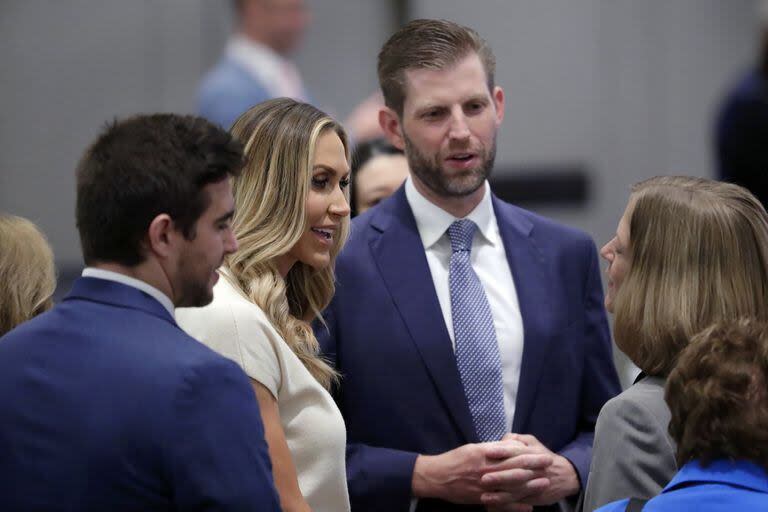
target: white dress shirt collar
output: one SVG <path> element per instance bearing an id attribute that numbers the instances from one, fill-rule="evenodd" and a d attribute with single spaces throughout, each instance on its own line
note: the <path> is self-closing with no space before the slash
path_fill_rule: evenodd
<path id="1" fill-rule="evenodd" d="M 119 273 L 107 270 L 90 267 L 86 267 L 82 273 L 82 277 L 87 277 L 107 280 L 117 282 L 137 289 L 149 295 L 158 301 L 168 312 L 175 319 L 174 312 L 175 309 L 170 298 L 158 289 L 141 280 Z"/>
<path id="2" fill-rule="evenodd" d="M 416 221 L 418 231 L 425 249 L 428 249 L 440 240 L 452 223 L 458 219 L 428 200 L 417 190 L 410 177 L 408 177 L 405 186 L 405 194 Z M 485 192 L 480 202 L 465 218 L 473 221 L 478 227 L 478 231 L 487 243 L 494 245 L 499 241 L 496 235 L 495 222 L 495 216 L 491 199 L 491 192 L 489 182 L 484 182 Z"/>

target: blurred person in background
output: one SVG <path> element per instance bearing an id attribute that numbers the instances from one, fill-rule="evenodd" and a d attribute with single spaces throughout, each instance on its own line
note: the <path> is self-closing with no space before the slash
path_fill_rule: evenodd
<path id="1" fill-rule="evenodd" d="M 230 128 L 235 120 L 251 107 L 270 98 L 285 97 L 306 101 L 308 97 L 298 67 L 290 58 L 299 46 L 310 21 L 310 12 L 305 0 L 233 0 L 235 15 L 235 32 L 229 41 L 222 57 L 213 69 L 206 74 L 201 83 L 198 94 L 198 111 L 204 117 L 226 129 Z"/>
<path id="2" fill-rule="evenodd" d="M 352 175 L 350 197 L 350 204 L 353 216 L 361 214 L 393 194 L 403 183 L 409 174 L 408 162 L 403 151 L 395 147 L 385 140 L 377 138 L 357 145 L 352 156 Z"/>
<path id="3" fill-rule="evenodd" d="M 0 496 L 3 512 L 45 511 L 261 511 L 280 511 L 257 400 L 245 374 L 238 366 L 182 332 L 174 318 L 174 306 L 201 306 L 210 302 L 222 259 L 238 247 L 230 226 L 234 205 L 230 177 L 241 172 L 243 148 L 229 134 L 200 117 L 154 114 L 110 123 L 83 155 L 77 169 L 76 221 L 86 266 L 67 296 L 51 310 L 22 324 L 0 339 Z"/>
<path id="4" fill-rule="evenodd" d="M 718 112 L 715 127 L 715 153 L 717 169 L 719 179 L 741 185 L 751 191 L 764 205 L 768 207 L 768 0 L 760 0 L 758 4 L 761 30 L 757 62 L 737 83 L 727 94 Z"/>
<path id="5" fill-rule="evenodd" d="M 768 324 L 748 319 L 714 325 L 696 336 L 681 353 L 677 364 L 669 375 L 665 395 L 670 411 L 669 433 L 677 445 L 676 459 L 680 469 L 660 494 L 643 505 L 643 500 L 624 500 L 601 507 L 598 512 L 622 512 L 626 511 L 665 512 L 692 511 L 705 512 L 758 511 L 768 510 Z"/>
<path id="6" fill-rule="evenodd" d="M 768 317 L 768 215 L 754 196 L 740 186 L 700 178 L 669 176 L 648 179 L 633 186 L 626 210 L 619 222 L 615 236 L 601 250 L 601 255 L 608 261 L 606 307 L 614 316 L 614 336 L 616 344 L 642 372 L 631 387 L 605 404 L 600 412 L 595 432 L 593 455 L 583 508 L 588 512 L 615 500 L 628 497 L 647 499 L 659 493 L 676 473 L 675 445 L 668 432 L 670 412 L 664 400 L 664 384 L 679 355 L 696 333 L 716 322 L 745 317 L 764 319 Z"/>
<path id="7" fill-rule="evenodd" d="M 0 293 L 0 337 L 18 325 L 51 308 L 53 303 L 51 298 L 55 290 L 56 280 L 53 253 L 45 237 L 33 223 L 23 218 L 6 214 L 0 214 L 0 282 L 2 286 Z"/>
<path id="8" fill-rule="evenodd" d="M 284 512 L 344 512 L 350 510 L 345 471 L 346 432 L 343 419 L 328 390 L 339 375 L 318 355 L 318 344 L 310 325 L 334 294 L 334 262 L 346 239 L 349 226 L 348 186 L 349 182 L 348 145 L 346 134 L 339 124 L 313 106 L 284 98 L 266 101 L 250 109 L 235 122 L 231 132 L 244 143 L 247 163 L 234 185 L 236 214 L 232 225 L 240 248 L 226 260 L 210 306 L 199 309 L 178 309 L 179 324 L 193 336 L 239 364 L 247 372 L 260 405 L 273 466 L 274 477 Z"/>
<path id="9" fill-rule="evenodd" d="M 229 40 L 222 56 L 216 65 L 203 78 L 198 89 L 198 112 L 204 117 L 226 129 L 230 128 L 236 119 L 251 107 L 266 100 L 279 97 L 286 97 L 311 103 L 312 97 L 307 91 L 300 72 L 292 57 L 298 49 L 311 22 L 311 12 L 306 0 L 233 0 L 235 15 L 235 32 Z M 381 94 L 377 92 L 370 95 L 354 107 L 343 124 L 355 140 L 362 142 L 382 135 L 378 120 L 378 110 L 384 104 Z"/>

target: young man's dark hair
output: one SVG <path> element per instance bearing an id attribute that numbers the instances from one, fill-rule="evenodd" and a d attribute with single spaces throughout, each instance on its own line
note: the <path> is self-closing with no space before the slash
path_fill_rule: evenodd
<path id="1" fill-rule="evenodd" d="M 490 46 L 474 30 L 446 20 L 417 19 L 410 22 L 394 34 L 383 46 L 378 56 L 378 74 L 380 86 L 384 97 L 386 106 L 394 110 L 398 115 L 402 115 L 405 98 L 405 71 L 412 69 L 423 69 L 440 70 L 448 68 L 472 53 L 477 53 L 485 70 L 489 91 L 494 89 L 495 58 Z"/>
<path id="2" fill-rule="evenodd" d="M 144 260 L 142 241 L 153 218 L 162 213 L 167 213 L 187 239 L 195 239 L 194 224 L 207 207 L 209 199 L 202 189 L 207 185 L 238 174 L 243 164 L 241 144 L 225 131 L 199 117 L 168 114 L 157 114 L 148 116 L 139 116 L 111 123 L 85 153 L 77 168 L 77 195 L 76 218 L 86 266 L 98 262 L 114 262 L 133 267 Z"/>
<path id="3" fill-rule="evenodd" d="M 742 460 L 751 461 L 768 471 L 768 325 L 760 322 L 743 320 L 729 325 L 716 325 L 699 334 L 681 354 L 677 365 L 668 378 L 665 396 L 671 411 L 670 434 L 677 443 L 677 457 L 680 467 L 695 459 L 705 465 L 717 459 Z"/>

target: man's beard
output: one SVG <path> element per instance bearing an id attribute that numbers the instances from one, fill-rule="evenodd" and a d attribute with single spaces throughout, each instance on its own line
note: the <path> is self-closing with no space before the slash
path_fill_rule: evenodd
<path id="1" fill-rule="evenodd" d="M 188 282 L 183 283 L 183 293 L 181 294 L 182 300 L 184 304 L 177 307 L 202 307 L 210 304 L 213 299 L 213 293 L 209 290 L 207 282 L 205 284 L 187 281 Z"/>
<path id="2" fill-rule="evenodd" d="M 428 188 L 440 197 L 464 197 L 470 195 L 479 189 L 490 175 L 494 164 L 496 152 L 496 141 L 495 136 L 489 150 L 477 153 L 480 160 L 479 165 L 473 168 L 457 171 L 449 176 L 442 166 L 438 156 L 432 159 L 420 152 L 407 135 L 403 134 L 406 149 L 406 153 L 411 173 L 415 176 Z"/>
<path id="3" fill-rule="evenodd" d="M 208 279 L 202 280 L 196 277 L 188 262 L 187 258 L 182 258 L 180 262 L 179 273 L 181 280 L 180 286 L 179 300 L 180 304 L 175 305 L 178 307 L 202 307 L 208 305 L 213 299 L 213 291 L 209 288 L 210 274 Z"/>

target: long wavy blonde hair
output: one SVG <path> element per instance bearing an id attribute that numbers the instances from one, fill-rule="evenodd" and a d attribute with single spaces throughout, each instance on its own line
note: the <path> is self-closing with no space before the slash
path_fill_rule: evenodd
<path id="1" fill-rule="evenodd" d="M 311 105 L 280 97 L 257 105 L 239 117 L 230 131 L 245 145 L 246 166 L 233 184 L 236 211 L 233 221 L 233 228 L 240 249 L 228 258 L 226 265 L 229 280 L 250 300 L 261 308 L 288 345 L 308 370 L 326 389 L 339 378 L 334 369 L 319 356 L 319 347 L 309 322 L 318 317 L 334 294 L 334 262 L 349 234 L 349 217 L 344 217 L 330 252 L 331 264 L 319 271 L 299 261 L 293 265 L 285 278 L 281 276 L 275 263 L 276 258 L 289 252 L 308 229 L 306 209 L 316 145 L 319 137 L 330 130 L 339 136 L 349 157 L 348 139 L 342 127 L 327 115 Z"/>
<path id="2" fill-rule="evenodd" d="M 33 223 L 23 218 L 11 215 L 0 214 L 0 282 L 4 288 L 0 296 L 0 337 L 19 324 L 49 309 L 53 305 L 51 297 L 55 291 L 56 282 L 53 255 L 50 247 L 44 236 Z"/>

